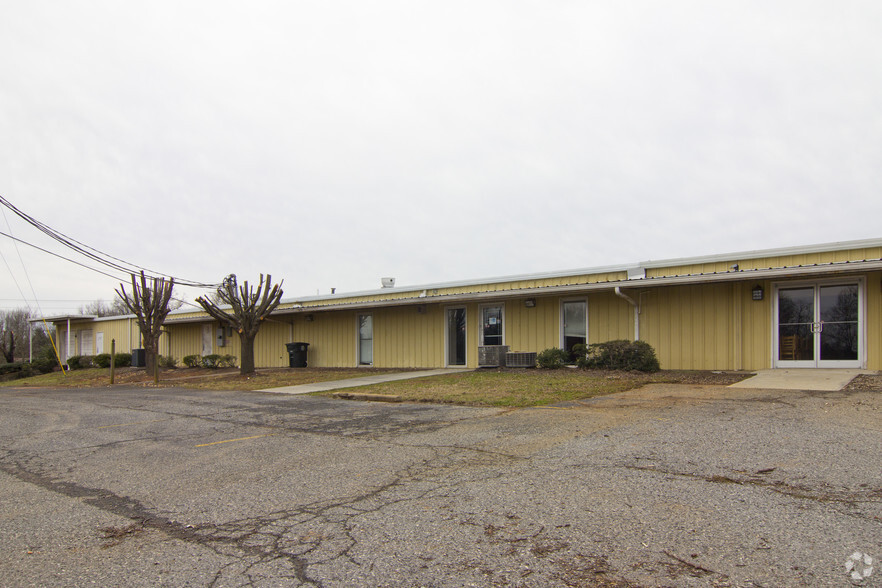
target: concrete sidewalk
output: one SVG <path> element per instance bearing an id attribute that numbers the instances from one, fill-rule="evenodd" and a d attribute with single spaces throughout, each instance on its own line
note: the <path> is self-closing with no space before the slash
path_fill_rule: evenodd
<path id="1" fill-rule="evenodd" d="M 368 376 L 298 385 L 257 390 L 259 392 L 286 394 L 306 394 L 314 392 L 322 392 L 340 389 L 356 387 L 394 381 L 466 372 L 475 370 L 464 368 L 447 368 L 443 369 L 425 370 L 373 375 Z"/>
<path id="2" fill-rule="evenodd" d="M 761 370 L 754 376 L 729 386 L 735 388 L 774 389 L 829 391 L 838 391 L 844 387 L 859 374 L 874 374 L 874 371 L 854 369 L 824 369 L 804 368 L 802 369 L 777 369 Z"/>

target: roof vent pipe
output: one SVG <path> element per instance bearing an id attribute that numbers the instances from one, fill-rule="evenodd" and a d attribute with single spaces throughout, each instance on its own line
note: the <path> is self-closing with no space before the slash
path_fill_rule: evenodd
<path id="1" fill-rule="evenodd" d="M 640 309 L 639 304 L 622 292 L 619 286 L 616 286 L 614 290 L 615 294 L 625 300 L 634 307 L 634 340 L 637 341 L 640 339 L 640 334 L 639 329 L 640 325 L 639 321 Z"/>
<path id="2" fill-rule="evenodd" d="M 381 279 L 381 283 L 383 288 L 390 288 L 394 287 L 395 283 L 395 278 L 393 277 L 384 277 L 382 278 Z"/>

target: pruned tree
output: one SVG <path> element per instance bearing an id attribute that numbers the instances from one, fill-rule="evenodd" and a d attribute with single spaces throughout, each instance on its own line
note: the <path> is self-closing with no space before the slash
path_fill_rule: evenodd
<path id="1" fill-rule="evenodd" d="M 132 294 L 127 293 L 122 283 L 116 293 L 132 314 L 136 315 L 145 351 L 147 372 L 151 373 L 154 369 L 158 354 L 158 344 L 163 322 L 170 311 L 169 304 L 174 284 L 173 278 L 167 281 L 163 278 L 151 277 L 152 283 L 149 287 L 144 271 L 140 272 L 140 284 L 136 280 L 136 274 L 131 274 Z"/>
<path id="2" fill-rule="evenodd" d="M 282 294 L 281 283 L 273 286 L 271 280 L 271 275 L 260 275 L 260 282 L 255 290 L 246 280 L 242 286 L 238 285 L 235 274 L 230 274 L 216 291 L 216 297 L 200 297 L 196 300 L 208 314 L 224 325 L 229 325 L 238 332 L 241 344 L 240 373 L 244 375 L 254 373 L 254 341 L 262 323 L 269 314 L 279 305 Z M 221 307 L 221 303 L 230 307 L 226 310 Z"/>

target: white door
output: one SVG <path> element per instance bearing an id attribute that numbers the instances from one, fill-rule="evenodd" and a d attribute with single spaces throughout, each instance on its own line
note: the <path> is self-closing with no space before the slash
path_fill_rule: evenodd
<path id="1" fill-rule="evenodd" d="M 783 367 L 862 368 L 865 360 L 863 350 L 864 330 L 862 281 L 844 281 L 790 285 L 782 284 L 777 287 L 775 302 L 775 320 L 777 328 L 775 344 L 775 366 Z"/>
<path id="2" fill-rule="evenodd" d="M 104 332 L 98 332 L 95 337 L 95 344 L 96 354 L 104 353 Z"/>

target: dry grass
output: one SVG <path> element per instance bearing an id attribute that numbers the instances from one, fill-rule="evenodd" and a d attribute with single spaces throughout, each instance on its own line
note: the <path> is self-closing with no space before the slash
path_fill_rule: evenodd
<path id="1" fill-rule="evenodd" d="M 635 388 L 651 382 L 709 384 L 725 385 L 739 381 L 750 374 L 682 371 L 664 371 L 653 374 L 629 372 L 588 371 L 572 369 L 548 370 L 499 369 L 475 371 L 392 382 L 357 388 L 360 393 L 395 396 L 403 401 L 441 403 L 478 406 L 515 407 L 537 406 L 610 394 Z"/>
<path id="2" fill-rule="evenodd" d="M 159 386 L 164 387 L 175 387 L 224 390 L 254 390 L 388 373 L 396 373 L 407 370 L 363 368 L 313 368 L 295 369 L 283 368 L 258 370 L 256 374 L 246 377 L 241 376 L 238 369 L 179 368 L 171 370 L 161 370 Z M 108 386 L 110 382 L 110 370 L 94 368 L 63 373 L 59 371 L 23 379 L 0 382 L 0 387 L 52 387 L 79 388 Z M 116 368 L 115 384 L 152 386 L 154 379 L 141 368 Z"/>
<path id="3" fill-rule="evenodd" d="M 395 396 L 402 401 L 441 403 L 476 406 L 517 407 L 536 406 L 621 392 L 653 382 L 724 385 L 741 380 L 749 374 L 693 371 L 664 371 L 656 373 L 587 371 L 574 369 L 547 370 L 531 369 L 483 369 L 478 371 L 458 373 L 378 384 L 349 390 L 376 395 Z M 180 368 L 172 370 L 163 370 L 160 375 L 160 386 L 218 390 L 254 390 L 351 378 L 369 375 L 401 372 L 406 370 L 363 368 L 345 368 L 263 369 L 248 377 L 240 376 L 237 369 Z M 66 375 L 59 372 L 4 383 L 0 386 L 27 387 L 64 387 L 73 388 L 109 386 L 109 369 L 87 369 L 70 372 Z M 116 371 L 116 385 L 153 386 L 153 378 L 138 368 L 121 368 Z"/>

